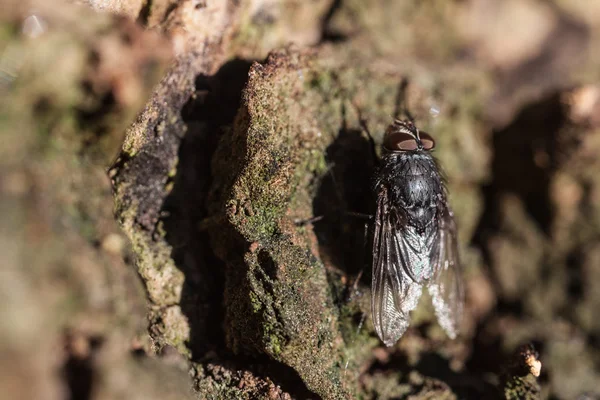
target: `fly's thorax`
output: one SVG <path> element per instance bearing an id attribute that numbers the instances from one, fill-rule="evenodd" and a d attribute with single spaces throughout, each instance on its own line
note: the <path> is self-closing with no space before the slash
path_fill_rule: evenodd
<path id="1" fill-rule="evenodd" d="M 438 200 L 439 196 L 445 194 L 442 178 L 434 158 L 428 151 L 416 151 L 412 152 L 397 152 L 384 154 L 380 167 L 376 173 L 376 186 L 385 186 L 390 193 L 392 202 L 406 207 L 415 206 L 424 206 Z"/>
<path id="2" fill-rule="evenodd" d="M 421 231 L 435 218 L 440 200 L 445 199 L 445 192 L 442 180 L 435 160 L 429 151 L 397 152 L 391 152 L 384 155 L 375 179 L 377 192 L 385 187 L 390 195 L 391 206 L 397 209 L 402 213 L 409 224 Z"/>

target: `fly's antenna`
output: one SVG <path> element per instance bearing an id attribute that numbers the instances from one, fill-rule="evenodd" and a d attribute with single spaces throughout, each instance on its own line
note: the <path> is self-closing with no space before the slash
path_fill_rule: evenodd
<path id="1" fill-rule="evenodd" d="M 405 76 L 400 82 L 397 89 L 395 101 L 394 116 L 394 120 L 402 120 L 403 115 L 409 122 L 414 122 L 414 118 L 409 111 L 407 106 L 406 95 L 407 88 L 409 83 L 407 78 Z"/>

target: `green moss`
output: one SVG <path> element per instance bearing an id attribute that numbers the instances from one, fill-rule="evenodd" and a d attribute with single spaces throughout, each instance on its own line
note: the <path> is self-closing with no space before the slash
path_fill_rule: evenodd
<path id="1" fill-rule="evenodd" d="M 519 376 L 511 377 L 506 383 L 504 389 L 504 398 L 507 400 L 538 400 L 541 398 L 540 387 L 536 379 L 533 375 L 530 374 L 523 377 Z"/>
<path id="2" fill-rule="evenodd" d="M 336 97 L 336 94 L 339 92 L 340 88 L 335 79 L 332 71 L 328 69 L 323 69 L 319 70 L 311 70 L 308 78 L 306 82 L 307 88 L 309 90 L 313 90 L 323 96 L 331 98 Z"/>
<path id="3" fill-rule="evenodd" d="M 254 292 L 250 292 L 249 294 L 253 312 L 256 313 L 260 312 L 263 307 L 262 303 L 259 298 Z"/>
<path id="4" fill-rule="evenodd" d="M 282 347 L 280 342 L 280 338 L 276 335 L 271 335 L 268 340 L 269 340 L 267 346 L 270 347 L 270 354 L 276 359 L 278 359 L 282 352 Z"/>

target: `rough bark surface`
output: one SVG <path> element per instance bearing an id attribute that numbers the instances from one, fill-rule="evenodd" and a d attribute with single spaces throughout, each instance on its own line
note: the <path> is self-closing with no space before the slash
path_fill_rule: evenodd
<path id="1" fill-rule="evenodd" d="M 3 142 L 0 152 L 0 255 L 0 391 L 15 399 L 256 399 L 366 399 L 595 398 L 600 395 L 600 322 L 595 317 L 600 301 L 600 174 L 600 59 L 595 52 L 600 31 L 600 7 L 586 2 L 491 1 L 437 2 L 382 0 L 228 0 L 118 0 L 59 2 L 0 0 L 0 126 Z M 377 338 L 369 319 L 369 270 L 356 282 L 365 260 L 364 221 L 349 218 L 347 212 L 372 214 L 371 176 L 375 163 L 358 119 L 361 112 L 378 142 L 401 102 L 437 141 L 435 153 L 447 176 L 450 199 L 458 221 L 467 297 L 461 337 L 451 342 L 443 333 L 426 298 L 413 313 L 411 327 L 395 347 L 385 349 Z M 318 215 L 321 221 L 297 225 Z"/>

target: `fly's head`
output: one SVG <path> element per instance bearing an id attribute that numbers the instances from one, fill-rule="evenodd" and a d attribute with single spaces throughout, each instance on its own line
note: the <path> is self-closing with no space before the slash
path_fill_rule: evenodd
<path id="1" fill-rule="evenodd" d="M 387 129 L 385 133 L 383 145 L 385 151 L 392 152 L 403 152 L 428 151 L 432 150 L 435 146 L 435 141 L 428 133 L 421 131 L 414 125 L 412 121 L 406 120 L 400 120 L 396 119 Z"/>

